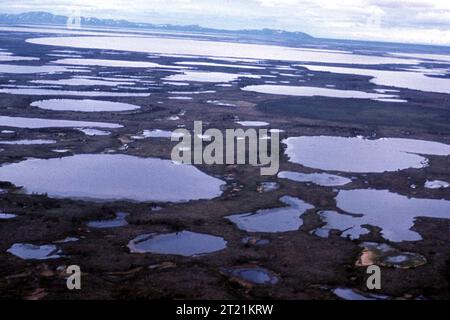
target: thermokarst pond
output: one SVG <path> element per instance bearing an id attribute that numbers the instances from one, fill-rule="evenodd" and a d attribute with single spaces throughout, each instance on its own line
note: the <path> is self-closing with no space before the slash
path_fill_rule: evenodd
<path id="1" fill-rule="evenodd" d="M 111 112 L 138 110 L 140 107 L 135 105 L 124 103 L 106 101 L 83 99 L 79 100 L 73 99 L 52 99 L 50 100 L 42 100 L 33 102 L 30 106 L 36 107 L 41 109 L 59 111 L 69 111 L 92 112 Z"/>
<path id="2" fill-rule="evenodd" d="M 299 199 L 289 196 L 285 196 L 280 199 L 280 201 L 288 206 L 285 207 L 259 210 L 254 213 L 247 213 L 228 216 L 226 218 L 236 224 L 239 229 L 249 232 L 259 232 L 274 233 L 292 231 L 298 230 L 303 224 L 301 217 L 306 211 L 313 208 L 311 205 Z"/>
<path id="3" fill-rule="evenodd" d="M 17 217 L 17 215 L 9 213 L 6 213 L 0 212 L 0 220 L 8 220 L 13 219 Z"/>
<path id="4" fill-rule="evenodd" d="M 36 245 L 24 243 L 16 243 L 10 247 L 7 251 L 17 257 L 26 260 L 42 260 L 57 259 L 62 257 L 62 252 L 57 246 L 53 245 Z"/>
<path id="5" fill-rule="evenodd" d="M 171 161 L 154 158 L 141 158 L 124 155 L 91 155 L 87 154 L 48 160 L 32 159 L 0 167 L 0 181 L 9 181 L 15 185 L 24 187 L 25 192 L 30 193 L 47 194 L 51 197 L 62 198 L 92 199 L 101 201 L 128 200 L 134 201 L 181 202 L 219 197 L 222 193 L 220 187 L 226 183 L 216 178 L 211 177 L 192 166 L 176 164 Z"/>
<path id="6" fill-rule="evenodd" d="M 262 285 L 274 285 L 279 282 L 279 278 L 272 272 L 266 269 L 258 267 L 234 267 L 230 268 L 223 268 L 223 272 L 233 277 L 235 277 L 241 280 L 252 283 Z"/>
<path id="7" fill-rule="evenodd" d="M 57 142 L 54 140 L 34 139 L 35 140 L 28 139 L 24 139 L 24 140 L 4 141 L 0 140 L 0 144 L 7 145 L 30 145 L 49 144 L 53 144 Z"/>
<path id="8" fill-rule="evenodd" d="M 183 72 L 185 73 L 168 76 L 163 80 L 169 81 L 173 81 L 202 82 L 213 82 L 217 83 L 226 82 L 231 82 L 239 79 L 240 78 L 259 78 L 259 76 L 243 74 L 238 74 L 215 72 L 211 72 L 189 71 Z"/>
<path id="9" fill-rule="evenodd" d="M 417 217 L 424 217 L 450 219 L 450 201 L 442 200 L 428 199 L 410 198 L 384 190 L 343 190 L 336 196 L 337 207 L 348 213 L 362 216 L 347 219 L 353 219 L 354 228 L 359 230 L 362 225 L 371 225 L 381 228 L 381 236 L 386 239 L 394 242 L 409 241 L 416 241 L 422 239 L 421 235 L 415 231 L 411 230 L 415 223 Z M 342 229 L 340 219 L 329 219 L 329 217 L 325 217 L 329 229 Z M 351 233 L 350 229 L 345 233 Z M 349 223 L 348 228 L 352 228 Z"/>
<path id="10" fill-rule="evenodd" d="M 48 80 L 33 80 L 29 82 L 31 83 L 47 85 L 68 86 L 107 86 L 112 87 L 121 85 L 126 86 L 133 86 L 136 82 L 128 82 L 110 81 L 98 79 L 80 78 L 68 78 L 70 79 Z"/>
<path id="11" fill-rule="evenodd" d="M 286 152 L 290 162 L 297 163 L 307 167 L 325 170 L 348 172 L 357 172 L 362 173 L 394 171 L 410 168 L 423 168 L 428 166 L 428 159 L 420 155 L 431 155 L 446 156 L 450 155 L 450 145 L 436 142 L 410 139 L 388 138 L 383 138 L 375 140 L 371 140 L 357 137 L 351 138 L 328 136 L 304 136 L 302 137 L 292 137 L 283 141 L 287 146 Z"/>
<path id="12" fill-rule="evenodd" d="M 165 254 L 187 256 L 197 256 L 216 252 L 225 249 L 228 243 L 223 238 L 215 236 L 187 231 L 167 234 L 147 234 L 141 235 L 129 242 L 128 247 L 132 253 L 144 253 Z"/>
<path id="13" fill-rule="evenodd" d="M 41 89 L 38 87 L 29 87 L 27 88 L 14 88 L 0 89 L 0 93 L 15 95 L 30 95 L 53 96 L 69 96 L 96 97 L 147 97 L 151 94 L 143 93 L 126 93 L 118 92 L 96 91 L 75 91 L 61 90 L 45 89 Z"/>
<path id="14" fill-rule="evenodd" d="M 20 128 L 36 129 L 43 128 L 62 128 L 85 127 L 91 127 L 104 128 L 115 129 L 123 127 L 119 124 L 111 123 L 95 122 L 83 121 L 61 120 L 34 118 L 0 116 L 0 126 Z"/>
<path id="15" fill-rule="evenodd" d="M 316 87 L 298 86 L 269 85 L 253 85 L 242 88 L 242 90 L 246 91 L 269 94 L 312 97 L 317 96 L 340 98 L 368 99 L 382 99 L 395 98 L 396 96 L 377 93 L 373 93 L 360 91 L 344 90 L 333 89 Z"/>
<path id="16" fill-rule="evenodd" d="M 330 187 L 331 186 L 342 186 L 351 183 L 352 181 L 351 179 L 340 176 L 323 173 L 311 173 L 309 174 L 296 172 L 286 171 L 278 173 L 278 177 L 282 179 L 286 179 L 298 182 L 310 182 L 322 186 Z"/>
<path id="17" fill-rule="evenodd" d="M 104 220 L 92 221 L 88 223 L 88 227 L 100 229 L 115 228 L 126 226 L 128 225 L 126 218 L 129 214 L 127 213 L 121 212 L 117 212 L 115 218 L 110 220 Z"/>

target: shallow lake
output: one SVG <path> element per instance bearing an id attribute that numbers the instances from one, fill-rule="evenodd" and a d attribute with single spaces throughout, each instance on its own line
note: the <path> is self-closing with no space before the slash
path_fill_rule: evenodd
<path id="1" fill-rule="evenodd" d="M 155 63 L 143 61 L 135 61 L 119 60 L 97 59 L 61 59 L 53 62 L 53 63 L 58 64 L 70 65 L 85 66 L 115 67 L 132 68 L 161 68 L 168 69 L 166 68 L 177 69 L 184 69 L 188 67 L 176 66 L 178 65 L 172 66 L 162 65 Z"/>
<path id="2" fill-rule="evenodd" d="M 265 67 L 251 66 L 248 65 L 232 64 L 210 63 L 212 62 L 197 62 L 192 61 L 188 62 L 176 62 L 175 64 L 179 65 L 192 66 L 199 66 L 225 68 L 246 69 L 250 69 L 259 70 L 266 69 Z"/>
<path id="3" fill-rule="evenodd" d="M 176 164 L 171 161 L 154 158 L 141 158 L 124 155 L 102 155 L 86 154 L 47 160 L 41 159 L 30 159 L 18 163 L 8 164 L 0 167 L 0 181 L 9 181 L 18 186 L 23 186 L 27 193 L 47 194 L 51 197 L 62 198 L 90 199 L 103 201 L 118 200 L 172 202 L 184 202 L 192 200 L 207 199 L 218 197 L 222 194 L 221 187 L 225 182 L 207 175 L 193 166 Z"/>
<path id="4" fill-rule="evenodd" d="M 66 66 L 56 66 L 50 65 L 38 66 L 16 65 L 12 65 L 0 64 L 0 73 L 19 74 L 38 74 L 36 73 L 51 74 L 69 72 L 90 72 L 88 70 Z"/>
<path id="5" fill-rule="evenodd" d="M 80 121 L 62 120 L 35 118 L 12 117 L 4 116 L 0 116 L 0 126 L 32 129 L 45 128 L 68 127 L 68 128 L 81 127 L 88 127 L 109 128 L 113 129 L 122 127 L 121 125 L 113 123 L 93 122 Z"/>
<path id="6" fill-rule="evenodd" d="M 53 144 L 57 142 L 54 140 L 34 139 L 25 139 L 23 140 L 18 140 L 4 141 L 0 140 L 0 144 L 9 145 L 30 145 L 49 144 Z"/>
<path id="7" fill-rule="evenodd" d="M 429 77 L 423 72 L 381 70 L 349 68 L 311 65 L 300 65 L 312 71 L 329 72 L 337 74 L 345 74 L 367 76 L 372 78 L 370 81 L 376 85 L 393 87 L 430 92 L 443 93 L 450 94 L 450 79 L 433 77 Z"/>
<path id="8" fill-rule="evenodd" d="M 396 96 L 382 94 L 378 93 L 370 93 L 361 91 L 343 90 L 334 89 L 317 87 L 297 86 L 273 85 L 253 85 L 242 88 L 243 91 L 247 91 L 260 93 L 280 95 L 299 96 L 313 97 L 316 96 L 339 98 L 371 99 L 392 98 Z"/>
<path id="9" fill-rule="evenodd" d="M 74 99 L 52 99 L 50 100 L 42 100 L 33 102 L 30 106 L 36 107 L 41 109 L 59 111 L 69 111 L 92 112 L 104 112 L 108 111 L 112 112 L 137 110 L 141 107 L 135 105 L 124 103 L 105 101 L 84 99 L 80 100 Z"/>
<path id="10" fill-rule="evenodd" d="M 366 65 L 373 64 L 417 64 L 418 60 L 401 58 L 361 55 L 327 50 L 285 47 L 279 46 L 213 41 L 168 38 L 160 37 L 106 37 L 91 36 L 79 37 L 75 36 L 67 37 L 59 37 L 37 38 L 25 40 L 29 43 L 44 45 L 77 48 L 81 48 L 128 51 L 177 55 L 186 55 L 210 57 L 215 57 L 253 59 L 259 59 L 283 61 L 295 61 L 329 63 L 356 64 Z"/>
<path id="11" fill-rule="evenodd" d="M 225 82 L 231 82 L 239 79 L 240 78 L 260 78 L 259 76 L 243 74 L 237 74 L 217 72 L 209 72 L 191 71 L 187 71 L 180 74 L 171 75 L 164 78 L 163 80 L 168 81 L 196 82 L 218 82 L 216 83 Z"/>
<path id="12" fill-rule="evenodd" d="M 27 88 L 18 88 L 4 89 L 0 89 L 0 93 L 18 95 L 32 95 L 55 96 L 75 96 L 98 97 L 147 97 L 151 94 L 143 93 L 124 93 L 118 92 L 96 91 L 72 91 L 62 90 L 42 89 L 34 87 L 29 87 Z"/>
<path id="13" fill-rule="evenodd" d="M 347 172 L 376 172 L 395 171 L 410 168 L 423 168 L 428 166 L 428 159 L 420 155 L 432 155 L 445 156 L 450 155 L 450 145 L 429 141 L 408 139 L 392 138 L 383 138 L 375 140 L 371 140 L 357 137 L 352 138 L 329 136 L 304 136 L 300 137 L 291 137 L 283 141 L 287 146 L 286 153 L 289 157 L 289 161 L 300 164 L 307 167 L 325 170 L 329 170 Z"/>
<path id="14" fill-rule="evenodd" d="M 29 82 L 31 83 L 49 85 L 72 86 L 107 86 L 114 87 L 119 85 L 130 86 L 134 85 L 136 82 L 129 82 L 121 81 L 123 82 L 115 81 L 110 81 L 97 79 L 79 78 L 68 78 L 70 79 L 48 80 L 33 80 Z"/>

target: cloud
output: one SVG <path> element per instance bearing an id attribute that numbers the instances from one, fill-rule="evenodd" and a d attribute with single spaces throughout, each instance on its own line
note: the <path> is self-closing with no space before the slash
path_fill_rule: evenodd
<path id="1" fill-rule="evenodd" d="M 86 16 L 95 16 L 103 18 L 122 18 L 134 21 L 155 23 L 198 24 L 205 26 L 233 29 L 244 28 L 276 28 L 294 31 L 304 31 L 316 36 L 353 39 L 396 41 L 441 44 L 450 44 L 450 1 L 434 0 L 132 0 L 21 0 L 11 1 L 0 0 L 1 10 L 6 12 L 45 11 L 61 14 L 69 14 L 75 10 Z"/>

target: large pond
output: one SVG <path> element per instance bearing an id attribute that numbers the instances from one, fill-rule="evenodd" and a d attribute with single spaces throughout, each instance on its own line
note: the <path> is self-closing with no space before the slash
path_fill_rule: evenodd
<path id="1" fill-rule="evenodd" d="M 237 80 L 240 78 L 259 78 L 259 76 L 243 74 L 239 74 L 216 72 L 209 72 L 191 71 L 187 71 L 180 74 L 171 75 L 164 78 L 163 80 L 170 81 L 176 81 L 199 82 L 229 82 Z"/>
<path id="2" fill-rule="evenodd" d="M 264 67 L 254 66 L 235 64 L 224 64 L 218 63 L 204 62 L 200 62 L 189 61 L 185 62 L 177 62 L 174 64 L 181 65 L 193 66 L 208 67 L 227 68 L 248 69 L 252 69 L 256 70 L 267 69 Z"/>
<path id="3" fill-rule="evenodd" d="M 35 61 L 40 59 L 38 58 L 33 57 L 15 56 L 10 54 L 6 52 L 0 52 L 0 62 L 20 61 Z"/>
<path id="4" fill-rule="evenodd" d="M 42 109 L 58 111 L 72 111 L 89 112 L 124 111 L 138 110 L 140 107 L 135 105 L 124 103 L 96 100 L 83 99 L 79 100 L 75 99 L 52 99 L 50 100 L 42 100 L 33 102 L 31 106 L 40 108 Z"/>
<path id="5" fill-rule="evenodd" d="M 312 71 L 329 72 L 337 74 L 347 74 L 371 77 L 371 82 L 381 86 L 388 86 L 430 92 L 443 93 L 450 94 L 450 79 L 444 78 L 431 77 L 427 75 L 427 71 L 418 69 L 415 71 L 400 71 L 365 69 L 337 67 L 310 65 L 301 65 Z M 429 73 L 433 73 L 433 69 L 430 69 Z"/>
<path id="6" fill-rule="evenodd" d="M 304 136 L 300 137 L 293 137 L 283 140 L 287 147 L 286 153 L 289 157 L 289 161 L 300 164 L 306 167 L 328 170 L 348 172 L 376 172 L 395 171 L 410 168 L 422 168 L 428 166 L 428 159 L 421 155 L 432 155 L 445 156 L 450 155 L 450 145 L 429 141 L 394 138 L 383 138 L 375 140 L 371 140 L 357 137 L 353 138 L 330 136 Z"/>
<path id="7" fill-rule="evenodd" d="M 53 144 L 57 142 L 55 140 L 35 139 L 24 139 L 22 140 L 9 140 L 11 141 L 0 140 L 0 144 L 9 145 L 34 145 Z"/>
<path id="8" fill-rule="evenodd" d="M 95 122 L 80 121 L 64 120 L 60 120 L 37 118 L 11 117 L 6 116 L 0 116 L 0 126 L 22 128 L 32 129 L 47 128 L 66 127 L 70 128 L 83 127 L 88 127 L 109 128 L 113 129 L 122 127 L 121 125 L 113 123 Z"/>
<path id="9" fill-rule="evenodd" d="M 26 193 L 48 194 L 49 197 L 62 198 L 90 199 L 103 201 L 118 200 L 172 202 L 184 202 L 193 200 L 218 198 L 222 193 L 221 186 L 226 183 L 204 173 L 193 166 L 176 164 L 171 161 L 154 158 L 141 158 L 124 155 L 100 155 L 86 154 L 54 159 L 31 159 L 0 167 L 0 181 L 9 181 L 18 186 L 23 186 Z"/>
<path id="10" fill-rule="evenodd" d="M 89 72 L 89 70 L 82 69 L 68 66 L 62 66 L 50 65 L 38 66 L 18 65 L 14 65 L 0 64 L 0 73 L 17 74 L 36 74 L 40 73 L 47 74 L 51 74 L 67 72 Z"/>
<path id="11" fill-rule="evenodd" d="M 46 89 L 42 89 L 38 87 L 28 87 L 26 88 L 6 88 L 0 89 L 0 93 L 18 95 L 31 95 L 54 96 L 70 96 L 93 97 L 147 97 L 151 95 L 147 93 L 126 93 L 118 92 L 96 91 L 76 91 L 60 90 Z"/>
<path id="12" fill-rule="evenodd" d="M 317 96 L 339 98 L 371 99 L 395 98 L 396 96 L 389 95 L 377 93 L 372 93 L 360 91 L 348 90 L 342 90 L 318 87 L 296 86 L 274 85 L 253 85 L 247 86 L 241 90 L 246 91 L 261 93 L 279 95 L 299 96 L 312 97 Z"/>
<path id="13" fill-rule="evenodd" d="M 361 215 L 357 217 L 334 214 L 330 217 L 330 213 L 322 217 L 327 223 L 327 228 L 340 230 L 345 229 L 345 233 L 350 235 L 354 238 L 358 238 L 362 234 L 367 233 L 367 230 L 362 232 L 361 227 L 365 225 L 372 225 L 380 228 L 382 237 L 393 242 L 422 240 L 422 237 L 415 231 L 411 230 L 415 223 L 416 217 L 422 217 L 450 219 L 450 201 L 442 200 L 411 198 L 390 192 L 386 190 L 348 190 L 340 191 L 336 198 L 337 206 L 344 211 L 352 214 Z"/>
<path id="14" fill-rule="evenodd" d="M 48 80 L 33 80 L 29 82 L 32 83 L 47 85 L 68 86 L 104 86 L 113 87 L 121 85 L 124 86 L 131 86 L 135 85 L 135 82 L 117 81 L 111 81 L 99 79 L 81 78 L 68 78 L 70 79 Z"/>
<path id="15" fill-rule="evenodd" d="M 112 67 L 135 68 L 162 68 L 183 69 L 188 67 L 176 66 L 170 66 L 162 65 L 155 63 L 143 61 L 134 61 L 120 60 L 98 59 L 61 59 L 53 62 L 59 64 L 71 65 L 86 66 Z"/>

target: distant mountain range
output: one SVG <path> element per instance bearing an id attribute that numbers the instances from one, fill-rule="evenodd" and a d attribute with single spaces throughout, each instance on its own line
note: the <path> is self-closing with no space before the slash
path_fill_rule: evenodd
<path id="1" fill-rule="evenodd" d="M 46 12 L 29 12 L 18 14 L 0 14 L 0 24 L 12 24 L 17 25 L 21 24 L 44 25 L 56 25 L 63 26 L 67 25 L 68 21 L 78 23 L 83 27 L 98 27 L 121 28 L 144 29 L 190 32 L 224 35 L 236 35 L 245 36 L 259 40 L 278 42 L 293 42 L 313 40 L 313 37 L 303 32 L 291 32 L 280 30 L 267 29 L 257 30 L 239 30 L 235 31 L 207 28 L 202 27 L 198 25 L 162 25 L 146 23 L 136 23 L 125 20 L 101 19 L 90 17 L 78 17 L 74 18 L 60 15 L 56 15 Z"/>

